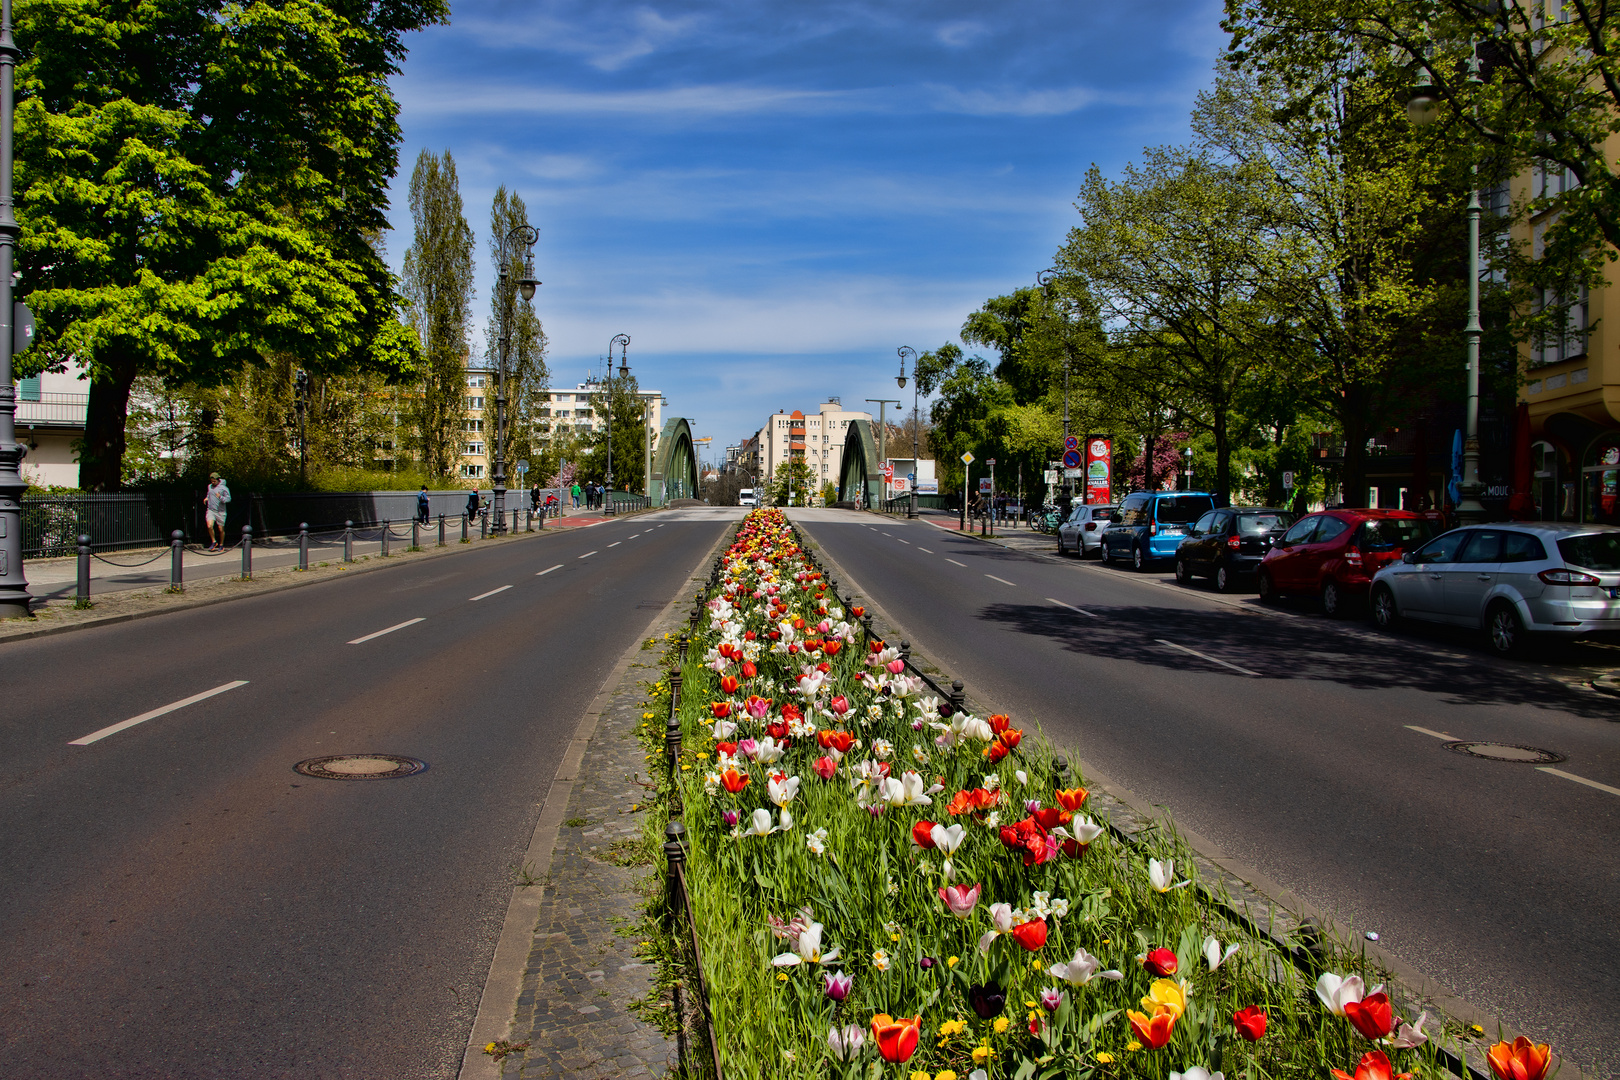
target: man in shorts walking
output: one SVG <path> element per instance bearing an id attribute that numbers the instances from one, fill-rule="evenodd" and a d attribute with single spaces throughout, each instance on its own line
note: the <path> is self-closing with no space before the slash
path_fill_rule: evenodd
<path id="1" fill-rule="evenodd" d="M 210 482 L 205 498 L 205 526 L 210 541 L 208 551 L 222 550 L 224 546 L 224 527 L 226 519 L 226 506 L 231 500 L 231 495 L 226 484 L 216 471 L 210 474 Z"/>

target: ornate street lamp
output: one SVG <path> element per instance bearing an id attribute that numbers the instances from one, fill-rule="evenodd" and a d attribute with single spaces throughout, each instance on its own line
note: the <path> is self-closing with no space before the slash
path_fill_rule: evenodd
<path id="1" fill-rule="evenodd" d="M 501 310 L 501 336 L 497 367 L 495 452 L 493 483 L 493 512 L 495 533 L 505 532 L 505 434 L 506 378 L 510 343 L 512 306 L 503 301 L 508 295 L 510 268 L 521 247 L 523 275 L 516 284 L 518 294 L 524 302 L 531 301 L 540 282 L 534 279 L 532 264 L 532 247 L 537 240 L 537 230 L 528 224 L 524 223 L 512 228 L 504 239 L 501 249 L 501 262 L 497 296 L 503 299 Z"/>
<path id="2" fill-rule="evenodd" d="M 1479 305 L 1480 251 L 1479 230 L 1482 210 L 1477 181 L 1478 166 L 1475 160 L 1471 165 L 1471 184 L 1466 212 L 1468 237 L 1468 310 L 1465 328 L 1467 379 L 1466 423 L 1460 500 L 1455 512 L 1462 523 L 1479 523 L 1486 520 L 1487 513 L 1479 498 L 1484 489 L 1479 477 L 1480 445 L 1478 435 L 1480 384 L 1480 341 L 1482 333 Z M 1439 97 L 1425 68 L 1420 70 L 1409 95 L 1407 106 L 1408 117 L 1416 126 L 1431 124 L 1439 115 Z M 1467 84 L 1472 87 L 1482 85 L 1477 48 L 1467 63 Z"/>
<path id="3" fill-rule="evenodd" d="M 631 339 L 629 335 L 621 333 L 610 339 L 607 368 L 605 373 L 607 417 L 607 445 L 606 478 L 604 497 L 604 512 L 611 514 L 613 489 L 612 440 L 613 403 L 612 398 L 613 349 L 616 344 L 620 349 L 621 362 L 619 372 L 621 381 L 628 377 L 627 348 Z"/>
<path id="4" fill-rule="evenodd" d="M 1064 371 L 1063 452 L 1066 453 L 1070 434 L 1070 370 L 1069 353 L 1066 345 L 1065 350 Z M 1055 268 L 1049 268 L 1037 274 L 1037 282 L 1041 287 L 1044 301 L 1050 306 L 1052 284 L 1060 272 Z M 1068 475 L 1068 469 L 1063 467 L 1063 492 L 1072 501 L 1073 497 L 1072 482 Z"/>
<path id="5" fill-rule="evenodd" d="M 913 471 L 909 482 L 910 494 L 907 518 L 914 519 L 918 517 L 918 479 L 920 475 L 918 406 L 920 390 L 920 381 L 913 377 L 914 397 L 913 438 Z M 912 357 L 914 375 L 916 371 L 918 356 L 916 350 L 908 346 L 903 346 L 896 350 L 900 358 L 900 373 L 897 379 L 898 386 L 902 389 L 906 386 L 905 361 L 908 354 Z"/>
<path id="6" fill-rule="evenodd" d="M 15 65 L 20 54 L 11 31 L 11 0 L 0 0 L 0 619 L 29 616 L 29 599 L 22 558 L 21 496 L 28 486 L 19 473 L 23 450 L 15 438 L 15 390 L 12 380 L 13 333 L 15 321 L 12 290 L 14 250 L 20 230 L 13 214 L 13 161 L 12 144 Z"/>

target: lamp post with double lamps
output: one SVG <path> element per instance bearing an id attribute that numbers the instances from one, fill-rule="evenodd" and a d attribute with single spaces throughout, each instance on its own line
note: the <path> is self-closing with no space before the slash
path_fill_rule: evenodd
<path id="1" fill-rule="evenodd" d="M 1468 240 L 1468 311 L 1464 332 L 1466 345 L 1467 393 L 1463 470 L 1456 516 L 1463 524 L 1477 524 L 1487 520 L 1487 512 L 1480 500 L 1484 487 L 1479 476 L 1480 446 L 1478 432 L 1480 385 L 1480 343 L 1482 332 L 1479 295 L 1480 261 L 1480 222 L 1482 211 L 1478 185 L 1478 160 L 1470 163 L 1471 184 L 1466 212 Z M 1415 126 L 1427 126 L 1439 116 L 1439 96 L 1425 67 L 1420 69 L 1406 106 L 1409 119 Z M 1477 45 L 1466 64 L 1466 83 L 1471 89 L 1483 84 Z"/>
<path id="2" fill-rule="evenodd" d="M 910 496 L 907 517 L 912 520 L 918 517 L 918 478 L 920 474 L 919 449 L 919 425 L 918 413 L 920 389 L 920 380 L 916 378 L 918 355 L 915 349 L 908 346 L 903 346 L 896 349 L 900 359 L 900 373 L 897 379 L 898 386 L 902 389 L 906 386 L 905 361 L 907 354 L 911 356 L 913 363 L 914 410 L 913 421 L 913 469 L 909 484 Z"/>
<path id="3" fill-rule="evenodd" d="M 612 434 L 613 412 L 612 387 L 612 370 L 613 350 L 615 345 L 619 346 L 621 361 L 619 372 L 621 381 L 628 377 L 627 348 L 631 340 L 630 335 L 621 333 L 615 335 L 610 341 L 607 367 L 604 380 L 606 387 L 605 395 L 607 411 L 607 445 L 606 478 L 603 509 L 608 515 L 612 513 L 613 474 L 612 453 Z"/>
<path id="4" fill-rule="evenodd" d="M 1064 361 L 1064 382 L 1062 444 L 1066 451 L 1070 434 L 1070 375 L 1071 367 L 1067 342 L 1065 342 Z M 1055 268 L 1049 268 L 1037 274 L 1037 282 L 1042 289 L 1043 301 L 1050 307 L 1052 284 L 1060 272 Z M 1063 492 L 1072 502 L 1073 496 L 1072 481 L 1068 474 L 1068 468 L 1063 468 Z"/>
<path id="5" fill-rule="evenodd" d="M 505 433 L 506 379 L 510 346 L 512 311 L 518 295 L 525 301 L 532 300 L 539 282 L 534 279 L 532 265 L 532 248 L 537 239 L 537 230 L 526 223 L 511 228 L 503 242 L 497 295 L 501 300 L 501 334 L 497 369 L 495 450 L 493 484 L 493 512 L 495 533 L 505 532 Z M 508 293 L 511 265 L 517 258 L 521 247 L 522 276 L 516 284 L 516 297 Z"/>
<path id="6" fill-rule="evenodd" d="M 13 333 L 15 321 L 12 290 L 14 249 L 21 230 L 12 211 L 14 70 L 20 54 L 11 31 L 11 0 L 0 0 L 0 619 L 29 616 L 29 596 L 22 561 L 21 497 L 28 485 L 19 472 L 24 449 L 15 440 L 16 395 L 12 380 Z"/>

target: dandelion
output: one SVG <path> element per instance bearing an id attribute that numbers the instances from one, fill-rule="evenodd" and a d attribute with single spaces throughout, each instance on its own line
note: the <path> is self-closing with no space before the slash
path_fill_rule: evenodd
<path id="1" fill-rule="evenodd" d="M 996 1034 L 1004 1034 L 1010 1025 L 1010 1018 L 1003 1016 L 996 1019 L 993 1024 L 993 1029 Z"/>
<path id="2" fill-rule="evenodd" d="M 1115 1056 L 1106 1052 L 1099 1052 L 1096 1056 L 1096 1061 L 1100 1064 L 1113 1064 L 1116 1060 Z"/>
<path id="3" fill-rule="evenodd" d="M 1126 1051 L 1135 1052 L 1142 1050 L 1142 1043 L 1132 1040 L 1126 1044 Z"/>

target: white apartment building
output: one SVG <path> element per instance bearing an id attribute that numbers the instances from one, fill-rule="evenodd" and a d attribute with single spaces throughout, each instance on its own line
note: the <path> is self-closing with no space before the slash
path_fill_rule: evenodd
<path id="1" fill-rule="evenodd" d="M 85 436 L 89 383 L 82 367 L 71 361 L 62 372 L 48 372 L 15 382 L 16 403 L 15 426 L 17 440 L 27 450 L 20 469 L 24 479 L 38 486 L 77 487 L 79 482 L 76 443 Z"/>
<path id="2" fill-rule="evenodd" d="M 872 420 L 868 412 L 843 409 L 838 398 L 831 398 L 810 415 L 797 410 L 790 413 L 780 412 L 771 416 L 767 423 L 745 447 L 744 457 L 748 464 L 757 464 L 758 474 L 762 481 L 772 478 L 780 464 L 795 457 L 801 458 L 809 464 L 818 488 L 826 482 L 837 483 L 840 475 L 841 457 L 849 424 L 856 420 Z"/>
<path id="3" fill-rule="evenodd" d="M 493 471 L 495 416 L 495 371 L 469 366 L 467 373 L 467 388 L 461 434 L 460 474 L 463 479 L 490 481 Z M 569 430 L 581 436 L 605 429 L 607 419 L 592 406 L 592 396 L 604 391 L 600 381 L 589 379 L 570 389 L 550 389 L 543 392 L 537 416 L 533 418 L 535 443 L 547 445 L 554 435 Z M 649 439 L 653 454 L 657 453 L 662 424 L 663 394 L 657 390 L 641 390 L 638 395 L 645 404 Z M 508 478 L 508 484 L 517 484 L 514 472 Z M 516 420 L 509 417 L 508 425 Z"/>

